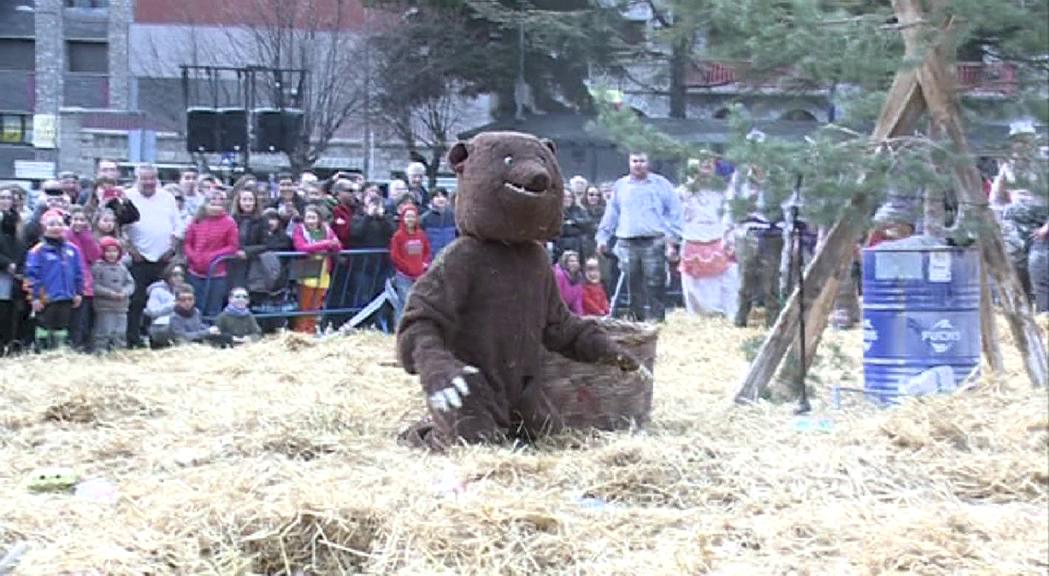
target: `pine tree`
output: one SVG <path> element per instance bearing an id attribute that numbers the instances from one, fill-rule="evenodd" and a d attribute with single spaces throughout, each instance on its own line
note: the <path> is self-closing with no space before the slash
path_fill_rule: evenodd
<path id="1" fill-rule="evenodd" d="M 800 142 L 767 138 L 760 144 L 744 137 L 753 122 L 737 108 L 733 115 L 734 136 L 725 156 L 736 164 L 761 166 L 766 171 L 765 192 L 772 194 L 771 208 L 776 211 L 802 177 L 805 220 L 826 226 L 845 217 L 852 223 L 892 192 L 916 201 L 925 196 L 927 229 L 940 230 L 944 199 L 953 196 L 960 213 L 945 234 L 961 245 L 979 239 L 984 259 L 1005 288 L 1010 326 L 1023 351 L 1033 383 L 1045 381 L 1045 353 L 1038 333 L 1023 306 L 1013 298 L 1015 277 L 992 259 L 1004 253 L 996 225 L 987 219 L 971 168 L 976 163 L 968 149 L 959 146 L 962 127 L 941 115 L 932 122 L 916 122 L 904 112 L 902 125 L 925 129 L 872 142 L 867 130 L 881 105 L 901 102 L 900 93 L 885 99 L 890 83 L 914 70 L 916 78 L 928 78 L 926 54 L 952 67 L 959 56 L 999 62 L 999 70 L 1017 70 L 1017 77 L 1001 86 L 1014 94 L 1006 101 L 967 107 L 969 115 L 1009 117 L 1024 115 L 1046 116 L 1046 96 L 1049 8 L 1046 1 L 928 0 L 917 5 L 904 1 L 864 3 L 841 0 L 667 0 L 673 12 L 709 14 L 701 26 L 708 31 L 709 55 L 747 59 L 749 80 L 758 85 L 775 78 L 783 88 L 830 87 L 843 112 L 837 121 Z M 702 151 L 645 128 L 638 118 L 603 97 L 601 128 L 626 147 L 648 149 L 655 154 L 680 159 L 698 156 Z M 744 388 L 762 388 L 761 380 L 783 355 L 772 352 L 758 358 Z M 920 21 L 899 23 L 896 14 L 901 7 L 925 13 Z M 806 309 L 825 309 L 827 289 L 816 303 L 805 290 Z M 953 110 L 957 94 L 933 101 L 940 111 Z M 985 351 L 993 358 L 997 340 L 984 335 Z M 769 336 L 778 350 L 785 350 L 783 333 Z M 821 267 L 822 279 L 835 274 L 832 268 Z M 1044 159 L 1039 182 L 1046 183 Z M 946 85 L 935 81 L 933 89 Z M 1037 192 L 1049 195 L 1044 186 Z"/>

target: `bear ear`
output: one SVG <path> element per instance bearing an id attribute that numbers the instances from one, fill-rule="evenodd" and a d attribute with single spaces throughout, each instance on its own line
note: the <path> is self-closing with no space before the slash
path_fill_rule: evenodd
<path id="1" fill-rule="evenodd" d="M 543 138 L 541 140 L 542 144 L 549 148 L 556 157 L 557 149 L 555 143 L 549 139 Z"/>
<path id="2" fill-rule="evenodd" d="M 461 174 L 463 171 L 463 166 L 469 155 L 469 148 L 467 143 L 460 141 L 455 144 L 448 153 L 448 161 L 453 170 L 457 174 Z"/>

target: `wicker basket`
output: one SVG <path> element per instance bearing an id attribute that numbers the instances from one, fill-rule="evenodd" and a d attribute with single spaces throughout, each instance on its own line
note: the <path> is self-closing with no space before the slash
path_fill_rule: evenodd
<path id="1" fill-rule="evenodd" d="M 548 352 L 544 360 L 543 381 L 547 395 L 560 410 L 565 426 L 569 428 L 595 428 L 603 430 L 614 430 L 644 425 L 648 422 L 651 410 L 653 389 L 651 381 L 636 373 L 624 373 L 616 367 L 575 362 L 555 353 Z M 606 319 L 599 321 L 613 340 L 629 351 L 651 371 L 654 365 L 658 338 L 658 329 L 651 325 Z"/>

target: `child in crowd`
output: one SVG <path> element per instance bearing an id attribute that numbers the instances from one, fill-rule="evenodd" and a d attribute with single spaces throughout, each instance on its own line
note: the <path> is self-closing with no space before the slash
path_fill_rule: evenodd
<path id="1" fill-rule="evenodd" d="M 583 287 L 583 316 L 607 316 L 610 311 L 609 300 L 603 284 L 599 260 L 595 256 L 586 260 L 584 272 L 585 278 L 585 283 Z"/>
<path id="2" fill-rule="evenodd" d="M 578 252 L 571 250 L 565 250 L 561 255 L 558 263 L 554 265 L 554 273 L 556 282 L 563 300 L 571 312 L 577 315 L 583 315 L 583 281 Z"/>
<path id="3" fill-rule="evenodd" d="M 203 343 L 224 344 L 223 340 L 217 327 L 213 326 L 209 327 L 204 324 L 200 310 L 196 307 L 194 287 L 184 284 L 175 288 L 176 301 L 170 321 L 171 344 Z"/>
<path id="4" fill-rule="evenodd" d="M 262 212 L 262 217 L 265 225 L 263 237 L 264 250 L 249 269 L 248 284 L 250 301 L 255 303 L 257 308 L 269 312 L 281 311 L 286 301 L 284 297 L 287 280 L 285 260 L 270 253 L 275 252 L 290 252 L 294 249 L 291 238 L 287 234 L 276 208 L 268 208 Z M 285 326 L 286 322 L 284 318 L 275 317 L 258 319 L 264 333 L 272 333 Z"/>
<path id="5" fill-rule="evenodd" d="M 94 308 L 92 302 L 94 295 L 94 282 L 91 272 L 93 265 L 101 259 L 101 251 L 99 245 L 94 236 L 84 207 L 76 205 L 70 207 L 69 213 L 70 219 L 70 226 L 66 229 L 65 236 L 66 240 L 78 248 L 80 256 L 80 263 L 84 276 L 83 304 L 75 309 L 72 316 L 69 333 L 70 343 L 75 350 L 82 351 L 90 350 Z"/>
<path id="6" fill-rule="evenodd" d="M 110 237 L 106 237 L 101 240 L 102 259 L 92 266 L 92 275 L 94 279 L 95 293 L 94 303 L 95 321 L 93 334 L 94 350 L 99 353 L 112 349 L 126 348 L 127 314 L 131 297 L 134 292 L 134 281 L 130 273 L 121 261 L 123 251 L 119 241 Z"/>
<path id="7" fill-rule="evenodd" d="M 299 291 L 299 307 L 302 312 L 320 310 L 325 301 L 325 297 L 331 281 L 332 259 L 329 254 L 337 254 L 341 249 L 341 245 L 333 230 L 324 220 L 324 209 L 313 204 L 304 207 L 302 223 L 295 226 L 294 233 L 292 238 L 295 251 L 311 254 L 308 258 L 319 261 L 320 267 L 316 274 L 300 279 Z M 307 315 L 299 318 L 295 328 L 299 333 L 315 334 L 317 326 L 317 315 Z"/>
<path id="8" fill-rule="evenodd" d="M 163 279 L 156 281 L 147 287 L 147 302 L 144 314 L 151 319 L 149 331 L 151 345 L 155 347 L 164 345 L 171 340 L 170 325 L 176 301 L 175 292 L 176 288 L 185 282 L 185 272 L 183 266 L 179 264 L 170 264 L 163 275 Z"/>
<path id="9" fill-rule="evenodd" d="M 229 303 L 224 310 L 216 319 L 215 325 L 219 330 L 221 336 L 228 339 L 233 345 L 256 341 L 261 338 L 262 332 L 249 308 L 249 297 L 247 289 L 240 287 L 236 287 L 229 293 Z"/>
<path id="10" fill-rule="evenodd" d="M 115 213 L 107 209 L 101 209 L 96 217 L 94 234 L 97 241 L 106 236 L 120 239 L 120 232 Z"/>
<path id="11" fill-rule="evenodd" d="M 119 241 L 122 251 L 124 255 L 122 259 L 124 265 L 130 267 L 131 259 L 127 249 L 128 245 L 126 239 L 121 231 L 117 216 L 113 211 L 107 209 L 103 209 L 96 215 L 94 226 L 94 236 L 96 241 L 100 241 L 105 237 L 110 237 Z"/>
<path id="12" fill-rule="evenodd" d="M 67 339 L 73 310 L 81 305 L 84 286 L 84 277 L 79 250 L 65 239 L 65 223 L 63 214 L 56 210 L 47 210 L 40 219 L 43 229 L 42 239 L 28 252 L 25 266 L 26 288 L 30 295 L 32 307 L 37 319 L 37 346 L 52 349 L 64 344 Z"/>
<path id="13" fill-rule="evenodd" d="M 223 261 L 211 266 L 216 259 L 236 254 L 240 248 L 238 225 L 227 212 L 226 204 L 227 200 L 226 193 L 220 189 L 212 189 L 208 194 L 206 203 L 200 207 L 194 219 L 186 229 L 184 248 L 187 265 L 187 279 L 197 292 L 196 296 L 197 304 L 203 314 L 209 317 L 214 317 L 221 311 L 226 293 L 227 264 Z"/>
<path id="14" fill-rule="evenodd" d="M 399 228 L 392 238 L 390 246 L 390 258 L 395 270 L 393 282 L 398 298 L 395 308 L 395 324 L 399 321 L 410 291 L 415 282 L 426 270 L 430 262 L 431 252 L 429 239 L 418 225 L 418 208 L 410 202 L 402 203 L 399 209 L 400 221 Z"/>

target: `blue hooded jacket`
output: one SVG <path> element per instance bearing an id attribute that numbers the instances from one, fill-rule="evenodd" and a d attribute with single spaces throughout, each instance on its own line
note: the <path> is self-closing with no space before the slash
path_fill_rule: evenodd
<path id="1" fill-rule="evenodd" d="M 52 243 L 45 239 L 35 245 L 26 255 L 25 275 L 27 284 L 26 288 L 34 300 L 39 300 L 45 304 L 61 301 L 72 300 L 75 296 L 83 294 L 84 280 L 79 251 L 72 243 L 63 240 L 59 243 Z"/>
<path id="2" fill-rule="evenodd" d="M 432 257 L 436 258 L 438 253 L 458 236 L 455 221 L 455 216 L 453 208 L 449 206 L 442 213 L 432 209 L 426 212 L 420 219 L 420 226 L 425 232 L 430 242 Z"/>

